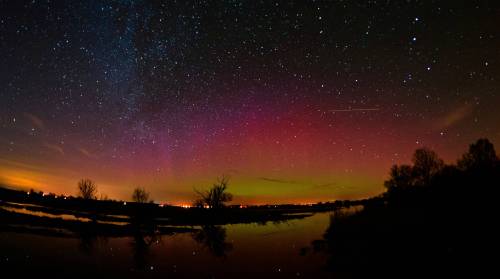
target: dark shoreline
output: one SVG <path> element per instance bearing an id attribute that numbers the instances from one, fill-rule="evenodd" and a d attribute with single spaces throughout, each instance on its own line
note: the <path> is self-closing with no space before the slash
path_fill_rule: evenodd
<path id="1" fill-rule="evenodd" d="M 29 195 L 25 192 L 0 187 L 0 231 L 5 232 L 31 233 L 40 235 L 64 237 L 77 237 L 81 234 L 89 234 L 97 236 L 112 237 L 133 236 L 139 233 L 165 235 L 198 231 L 198 227 L 208 225 L 219 225 L 249 223 L 265 224 L 269 222 L 278 223 L 311 216 L 316 212 L 328 211 L 327 207 L 301 206 L 259 206 L 246 208 L 230 207 L 221 209 L 185 208 L 173 206 L 161 206 L 157 204 L 149 203 L 144 204 L 115 201 L 84 200 L 77 198 L 61 198 L 36 194 Z"/>

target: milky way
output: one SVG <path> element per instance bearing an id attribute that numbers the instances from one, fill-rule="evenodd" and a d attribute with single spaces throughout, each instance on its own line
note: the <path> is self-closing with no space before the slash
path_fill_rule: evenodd
<path id="1" fill-rule="evenodd" d="M 95 179 L 101 193 L 117 199 L 129 199 L 134 186 L 147 187 L 157 201 L 177 203 L 191 201 L 194 188 L 204 188 L 222 174 L 229 175 L 236 202 L 260 203 L 299 202 L 368 197 L 383 192 L 383 183 L 391 164 L 408 162 L 414 149 L 423 146 L 434 148 L 447 162 L 453 162 L 476 138 L 485 137 L 500 145 L 499 106 L 500 64 L 500 9 L 494 1 L 268 1 L 80 1 L 0 1 L 0 183 L 12 187 L 31 188 L 58 193 L 76 194 L 76 181 L 83 177 Z"/>

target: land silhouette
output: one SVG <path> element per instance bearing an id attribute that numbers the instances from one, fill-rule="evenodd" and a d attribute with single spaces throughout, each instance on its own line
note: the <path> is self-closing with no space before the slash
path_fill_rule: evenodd
<path id="1" fill-rule="evenodd" d="M 394 165 L 390 171 L 390 178 L 384 183 L 387 191 L 380 196 L 365 202 L 363 209 L 352 214 L 332 214 L 329 225 L 321 239 L 313 241 L 311 245 L 312 249 L 303 249 L 302 252 L 310 250 L 329 255 L 324 267 L 339 275 L 387 277 L 444 276 L 458 275 L 473 271 L 476 276 L 485 271 L 491 261 L 487 256 L 490 244 L 497 238 L 494 232 L 496 214 L 494 212 L 497 188 L 500 184 L 500 164 L 492 143 L 485 139 L 481 139 L 470 145 L 469 150 L 454 164 L 448 165 L 443 162 L 434 151 L 426 148 L 416 150 L 411 165 Z"/>

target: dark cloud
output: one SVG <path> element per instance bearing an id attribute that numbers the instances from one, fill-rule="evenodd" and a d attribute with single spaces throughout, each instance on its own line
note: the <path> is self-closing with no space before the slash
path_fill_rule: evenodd
<path id="1" fill-rule="evenodd" d="M 284 184 L 303 184 L 296 181 L 291 180 L 279 179 L 264 177 L 258 177 L 259 180 L 261 180 L 269 182 Z"/>

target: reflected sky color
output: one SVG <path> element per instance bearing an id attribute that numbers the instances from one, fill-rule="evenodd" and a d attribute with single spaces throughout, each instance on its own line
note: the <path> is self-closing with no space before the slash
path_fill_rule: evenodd
<path id="1" fill-rule="evenodd" d="M 292 276 L 326 278 L 330 276 L 324 269 L 325 261 L 324 255 L 312 253 L 301 255 L 301 248 L 310 247 L 312 241 L 321 238 L 329 223 L 329 213 L 322 213 L 300 220 L 292 220 L 286 223 L 274 224 L 269 222 L 265 225 L 251 224 L 242 224 L 222 226 L 226 231 L 225 241 L 233 246 L 224 257 L 216 256 L 205 246 L 195 241 L 191 233 L 183 233 L 151 239 L 144 235 L 144 243 L 151 243 L 144 246 L 141 241 L 132 237 L 112 238 L 70 238 L 39 236 L 32 234 L 10 233 L 4 232 L 0 233 L 0 245 L 4 256 L 9 258 L 9 262 L 1 261 L 5 268 L 11 268 L 19 264 L 24 265 L 29 264 L 31 270 L 42 272 L 58 269 L 58 275 L 78 271 L 79 276 L 97 274 L 109 274 L 125 278 L 134 277 L 138 275 L 165 276 L 176 278 L 197 278 L 211 275 L 217 278 L 232 278 L 236 272 L 243 278 L 252 278 L 257 274 L 266 278 L 286 278 Z M 86 265 L 84 269 L 80 268 L 82 264 Z M 55 262 L 50 261 L 57 258 Z"/>

